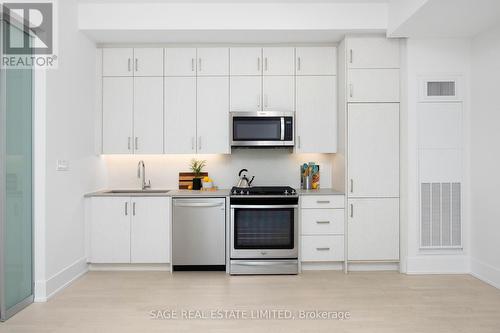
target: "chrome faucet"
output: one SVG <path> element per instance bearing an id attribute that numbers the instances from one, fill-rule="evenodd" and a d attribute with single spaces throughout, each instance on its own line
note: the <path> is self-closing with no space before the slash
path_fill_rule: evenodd
<path id="1" fill-rule="evenodd" d="M 146 171 L 145 164 L 143 160 L 140 160 L 138 164 L 137 175 L 137 177 L 141 179 L 141 189 L 143 190 L 150 189 L 151 187 L 151 183 L 150 179 L 148 183 L 146 183 Z M 142 167 L 142 178 L 141 175 L 141 165 Z"/>

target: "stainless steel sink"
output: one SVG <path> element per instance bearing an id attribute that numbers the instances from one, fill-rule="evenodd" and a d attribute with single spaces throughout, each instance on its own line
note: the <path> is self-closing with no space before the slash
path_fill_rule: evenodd
<path id="1" fill-rule="evenodd" d="M 168 190 L 156 190 L 148 189 L 144 190 L 124 189 L 122 190 L 114 190 L 106 191 L 103 193 L 116 194 L 128 194 L 126 193 L 135 194 L 162 194 L 167 193 L 170 191 Z"/>

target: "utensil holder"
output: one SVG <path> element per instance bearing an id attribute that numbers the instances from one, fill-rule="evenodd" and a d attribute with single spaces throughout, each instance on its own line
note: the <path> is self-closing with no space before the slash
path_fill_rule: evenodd
<path id="1" fill-rule="evenodd" d="M 307 190 L 313 189 L 312 188 L 312 175 L 307 175 L 309 176 L 303 176 L 302 189 Z"/>

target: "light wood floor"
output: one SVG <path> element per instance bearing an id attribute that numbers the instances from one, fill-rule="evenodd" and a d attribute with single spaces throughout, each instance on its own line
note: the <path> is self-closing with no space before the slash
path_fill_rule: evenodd
<path id="1" fill-rule="evenodd" d="M 407 276 L 392 272 L 358 272 L 345 275 L 339 272 L 306 272 L 299 276 L 250 276 L 230 277 L 222 273 L 201 273 L 185 272 L 172 274 L 163 272 L 90 272 L 46 303 L 33 304 L 0 326 L 0 332 L 236 332 L 371 332 L 433 332 L 475 332 L 500 333 L 500 291 L 470 276 L 462 275 Z M 295 313 L 300 310 L 350 311 L 351 319 L 343 321 L 325 320 L 156 320 L 150 319 L 150 310 L 233 310 L 284 309 Z"/>

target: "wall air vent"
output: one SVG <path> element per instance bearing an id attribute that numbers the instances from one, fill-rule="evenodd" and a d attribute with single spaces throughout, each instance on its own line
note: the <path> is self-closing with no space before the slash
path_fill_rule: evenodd
<path id="1" fill-rule="evenodd" d="M 427 96 L 455 96 L 455 81 L 428 81 L 427 84 Z"/>
<path id="2" fill-rule="evenodd" d="M 462 248 L 461 204 L 461 183 L 421 183 L 420 245 L 420 249 L 455 249 Z"/>
<path id="3" fill-rule="evenodd" d="M 462 91 L 463 82 L 462 75 L 456 74 L 454 75 L 445 74 L 441 75 L 419 76 L 419 102 L 424 102 L 459 101 L 463 100 Z"/>

